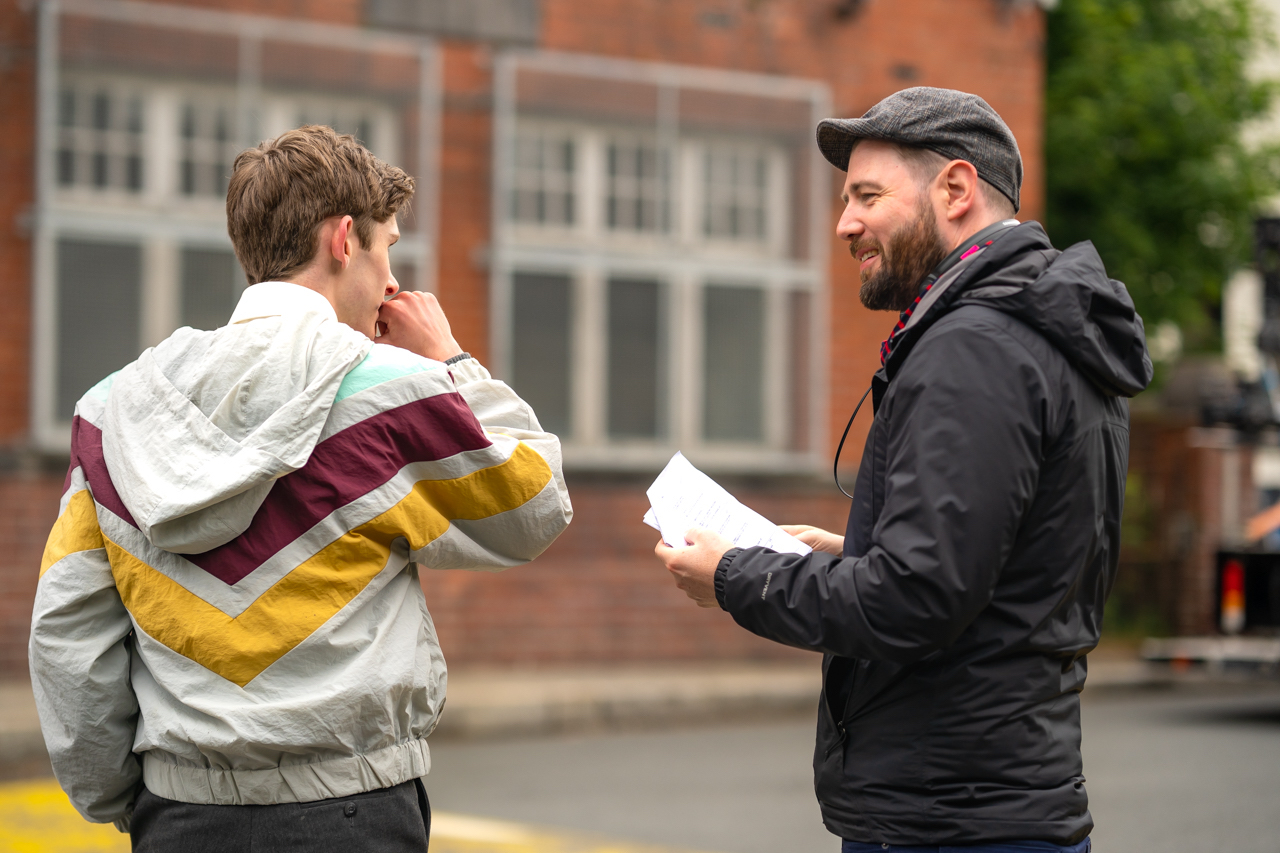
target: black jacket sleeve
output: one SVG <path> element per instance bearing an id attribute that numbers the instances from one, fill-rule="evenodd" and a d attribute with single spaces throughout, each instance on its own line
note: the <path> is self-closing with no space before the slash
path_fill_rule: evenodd
<path id="1" fill-rule="evenodd" d="M 944 318 L 922 338 L 896 377 L 877 417 L 885 445 L 882 470 L 859 480 L 863 488 L 880 481 L 884 498 L 865 555 L 842 557 L 815 553 L 802 557 L 753 548 L 727 554 L 719 567 L 724 576 L 724 606 L 740 625 L 759 635 L 788 645 L 845 656 L 909 663 L 953 642 L 990 601 L 1001 569 L 1015 543 L 1020 521 L 1034 497 L 1046 434 L 1049 404 L 1045 376 L 1033 356 L 1004 330 L 966 311 Z"/>

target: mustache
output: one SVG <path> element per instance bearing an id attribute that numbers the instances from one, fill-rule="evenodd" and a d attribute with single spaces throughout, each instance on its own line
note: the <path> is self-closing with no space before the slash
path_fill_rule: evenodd
<path id="1" fill-rule="evenodd" d="M 882 245 L 877 240 L 859 240 L 849 245 L 849 254 L 856 260 L 859 253 L 866 249 L 873 249 L 883 256 L 884 252 Z"/>

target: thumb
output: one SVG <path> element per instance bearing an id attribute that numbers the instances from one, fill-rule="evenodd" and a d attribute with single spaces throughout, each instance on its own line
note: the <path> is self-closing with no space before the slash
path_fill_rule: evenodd
<path id="1" fill-rule="evenodd" d="M 705 536 L 706 531 L 700 528 L 690 528 L 685 534 L 685 541 L 691 546 L 697 545 L 701 539 Z"/>

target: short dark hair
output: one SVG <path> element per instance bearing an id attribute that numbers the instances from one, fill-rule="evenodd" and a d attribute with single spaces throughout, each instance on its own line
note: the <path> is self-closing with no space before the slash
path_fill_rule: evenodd
<path id="1" fill-rule="evenodd" d="M 930 149 L 893 142 L 889 142 L 897 151 L 921 185 L 933 180 L 950 160 L 942 155 Z M 1005 217 L 1013 217 L 1016 213 L 1011 200 L 1001 191 L 985 179 L 981 179 L 981 190 L 988 205 Z"/>
<path id="2" fill-rule="evenodd" d="M 316 255 L 319 225 L 330 216 L 352 215 L 355 232 L 363 247 L 370 244 L 375 223 L 384 223 L 411 199 L 415 186 L 413 178 L 397 167 L 381 161 L 349 135 L 340 135 L 328 126 L 307 125 L 241 152 L 235 159 L 229 185 L 226 210 L 228 232 L 249 284 L 280 279 L 306 267 Z"/>

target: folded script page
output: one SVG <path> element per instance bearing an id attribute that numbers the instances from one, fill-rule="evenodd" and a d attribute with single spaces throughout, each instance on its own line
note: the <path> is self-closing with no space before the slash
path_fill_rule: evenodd
<path id="1" fill-rule="evenodd" d="M 714 531 L 742 548 L 760 546 L 782 553 L 809 554 L 811 548 L 785 532 L 769 520 L 742 504 L 727 491 L 708 476 L 694 467 L 681 453 L 677 452 L 647 491 L 651 507 L 644 517 L 644 522 L 659 530 L 664 542 L 671 547 L 686 547 L 685 532 L 695 527 Z"/>

